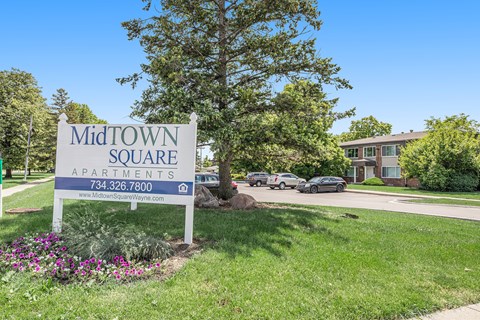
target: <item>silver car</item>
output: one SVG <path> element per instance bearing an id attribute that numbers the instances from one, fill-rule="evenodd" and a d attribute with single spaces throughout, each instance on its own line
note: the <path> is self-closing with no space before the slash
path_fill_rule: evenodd
<path id="1" fill-rule="evenodd" d="M 289 173 L 276 173 L 278 174 L 273 174 L 269 176 L 267 180 L 267 184 L 271 189 L 275 189 L 277 186 L 280 190 L 284 190 L 286 187 L 290 187 L 292 189 L 296 188 L 299 183 L 307 181 L 305 179 L 297 177 L 296 175 Z"/>

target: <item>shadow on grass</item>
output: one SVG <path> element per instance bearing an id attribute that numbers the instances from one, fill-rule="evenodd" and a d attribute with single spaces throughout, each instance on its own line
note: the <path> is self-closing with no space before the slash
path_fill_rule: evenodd
<path id="1" fill-rule="evenodd" d="M 19 237 L 27 233 L 47 232 L 51 231 L 52 209 L 51 207 L 47 207 L 38 212 L 26 214 L 22 214 L 14 215 L 4 214 L 2 219 L 0 219 L 0 242 L 3 243 L 10 242 Z"/>
<path id="2" fill-rule="evenodd" d="M 338 218 L 330 215 L 326 209 L 320 208 L 283 207 L 279 208 L 265 208 L 248 211 L 195 209 L 194 222 L 194 238 L 208 240 L 210 248 L 227 253 L 231 258 L 239 255 L 250 256 L 254 250 L 260 249 L 278 257 L 282 256 L 282 251 L 291 247 L 303 235 L 320 235 L 335 242 L 348 242 L 348 239 L 329 228 L 334 225 L 341 222 Z M 184 206 L 139 204 L 136 211 L 129 211 L 129 203 L 76 201 L 64 204 L 64 221 L 69 220 L 69 212 L 88 210 L 99 213 L 104 221 L 118 221 L 130 230 L 161 237 L 183 238 L 184 230 L 185 211 Z M 22 235 L 26 232 L 47 232 L 51 230 L 53 208 L 49 205 L 40 212 L 23 216 L 9 217 L 0 222 L 3 230 L 0 234 L 1 242 L 8 242 Z"/>

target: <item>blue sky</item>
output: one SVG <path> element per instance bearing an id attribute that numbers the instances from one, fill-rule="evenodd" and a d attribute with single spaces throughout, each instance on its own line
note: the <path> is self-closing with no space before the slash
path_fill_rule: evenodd
<path id="1" fill-rule="evenodd" d="M 350 80 L 354 90 L 329 92 L 330 97 L 340 97 L 338 112 L 356 106 L 357 117 L 340 121 L 333 128 L 334 134 L 347 130 L 351 120 L 371 115 L 382 121 L 392 123 L 394 132 L 424 129 L 424 120 L 432 116 L 442 117 L 463 112 L 480 121 L 480 18 L 480 1 L 472 0 L 453 1 L 441 0 L 391 0 L 387 1 L 327 0 L 318 2 L 324 24 L 322 30 L 316 34 L 318 47 L 322 56 L 331 57 L 342 67 L 341 75 Z M 150 15 L 141 10 L 143 3 L 139 0 L 66 1 L 4 0 L 0 5 L 0 70 L 16 68 L 32 73 L 43 89 L 43 95 L 48 98 L 59 88 L 66 89 L 74 101 L 88 104 L 95 114 L 111 123 L 132 123 L 128 116 L 134 100 L 141 96 L 141 88 L 133 90 L 128 86 L 120 86 L 114 79 L 139 71 L 139 65 L 145 60 L 143 52 L 137 42 L 129 41 L 120 25 L 122 21 Z"/>

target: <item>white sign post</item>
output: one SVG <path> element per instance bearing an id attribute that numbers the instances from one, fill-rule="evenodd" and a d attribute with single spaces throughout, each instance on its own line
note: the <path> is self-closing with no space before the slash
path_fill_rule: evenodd
<path id="1" fill-rule="evenodd" d="M 130 125 L 88 124 L 68 124 L 66 115 L 62 114 L 58 126 L 53 219 L 53 231 L 60 232 L 62 227 L 63 199 L 97 200 L 131 202 L 131 210 L 136 210 L 138 203 L 174 204 L 186 206 L 184 243 L 191 244 L 193 240 L 193 217 L 197 123 L 197 116 L 192 112 L 190 124 L 152 124 Z"/>

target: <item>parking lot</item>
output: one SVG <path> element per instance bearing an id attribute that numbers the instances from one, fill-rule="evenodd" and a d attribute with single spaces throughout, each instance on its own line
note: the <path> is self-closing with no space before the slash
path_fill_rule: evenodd
<path id="1" fill-rule="evenodd" d="M 392 196 L 358 193 L 346 191 L 341 193 L 334 192 L 311 194 L 301 193 L 293 189 L 280 190 L 276 189 L 273 190 L 267 187 L 250 187 L 248 184 L 240 183 L 238 187 L 239 192 L 251 195 L 259 202 L 268 202 L 298 204 L 330 206 L 353 208 L 375 209 L 381 210 L 420 214 L 447 217 L 480 221 L 480 208 L 440 205 L 406 203 L 401 200 L 409 200 L 414 198 L 406 196 Z"/>

